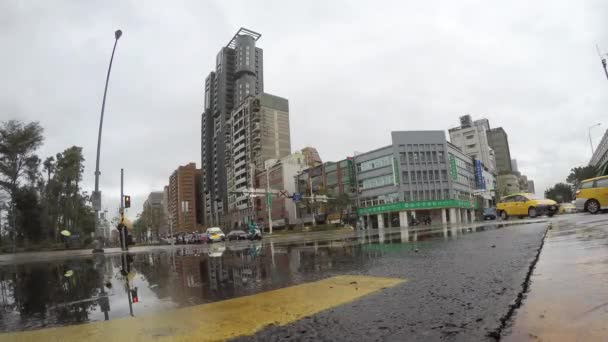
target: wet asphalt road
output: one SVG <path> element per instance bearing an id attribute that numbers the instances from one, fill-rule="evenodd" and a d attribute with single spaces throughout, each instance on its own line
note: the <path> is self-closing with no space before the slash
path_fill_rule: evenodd
<path id="1" fill-rule="evenodd" d="M 501 326 L 501 319 L 506 317 L 513 302 L 522 291 L 522 286 L 540 248 L 548 223 L 538 223 L 473 232 L 447 232 L 448 237 L 395 245 L 387 244 L 377 245 L 385 249 L 386 254 L 369 269 L 355 270 L 349 273 L 375 276 L 407 278 L 407 282 L 348 304 L 321 313 L 285 326 L 269 327 L 253 336 L 241 337 L 238 341 L 345 341 L 349 340 L 382 341 L 469 341 L 494 340 Z"/>
<path id="2" fill-rule="evenodd" d="M 347 233 L 312 234 L 306 238 L 256 242 L 239 242 L 180 248 L 143 249 L 124 258 L 118 255 L 25 261 L 0 266 L 0 333 L 89 323 L 150 314 L 162 314 L 168 310 L 250 295 L 345 274 L 407 279 L 406 282 L 284 326 L 269 326 L 254 335 L 240 338 L 244 341 L 298 341 L 389 340 L 393 341 L 432 340 L 464 341 L 493 340 L 501 327 L 501 320 L 507 317 L 511 304 L 522 291 L 522 286 L 540 247 L 548 226 L 547 222 L 529 222 L 516 220 L 516 225 L 503 226 L 494 222 L 465 228 L 399 228 Z M 138 302 L 132 304 L 126 287 L 137 290 Z M 324 301 L 321 296 L 310 301 Z"/>

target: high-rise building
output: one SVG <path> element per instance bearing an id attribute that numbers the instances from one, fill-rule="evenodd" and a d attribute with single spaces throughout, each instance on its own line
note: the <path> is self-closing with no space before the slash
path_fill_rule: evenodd
<path id="1" fill-rule="evenodd" d="M 301 150 L 301 152 L 304 156 L 306 164 L 308 167 L 313 168 L 318 166 L 322 164 L 322 161 L 316 148 L 312 147 L 306 147 Z"/>
<path id="2" fill-rule="evenodd" d="M 164 191 L 160 191 L 158 192 L 151 192 L 143 205 L 143 209 L 141 216 L 148 231 L 148 237 L 153 239 L 167 234 L 168 230 L 166 221 L 166 217 L 164 214 L 163 201 Z"/>
<path id="3" fill-rule="evenodd" d="M 472 121 L 470 114 L 460 117 L 461 126 L 449 129 L 450 141 L 451 143 L 460 149 L 467 155 L 474 159 L 478 160 L 492 173 L 494 173 L 496 168 L 495 161 L 494 152 L 490 146 L 487 135 L 487 131 L 491 128 L 487 119 L 483 119 Z"/>
<path id="4" fill-rule="evenodd" d="M 255 96 L 263 93 L 264 86 L 263 79 L 263 50 L 255 46 L 257 41 L 262 35 L 242 27 L 219 52 L 216 57 L 215 70 L 209 73 L 205 80 L 204 103 L 204 110 L 201 121 L 201 136 L 202 190 L 204 209 L 204 224 L 208 226 L 220 224 L 228 208 L 227 174 L 226 165 L 230 162 L 226 157 L 226 144 L 231 138 L 231 132 L 227 123 L 231 118 L 232 111 L 249 95 Z"/>
<path id="5" fill-rule="evenodd" d="M 490 146 L 494 151 L 497 173 L 509 173 L 514 171 L 511 164 L 511 157 L 508 140 L 508 135 L 502 127 L 499 127 L 488 130 L 487 133 L 488 141 Z"/>
<path id="6" fill-rule="evenodd" d="M 271 159 L 277 160 L 289 155 L 291 149 L 289 125 L 289 115 L 288 100 L 277 96 L 263 93 L 257 96 L 248 96 L 231 114 L 231 118 L 226 124 L 227 137 L 225 154 L 227 162 L 226 166 L 228 197 L 228 212 L 231 226 L 237 225 L 248 222 L 253 216 L 249 190 L 254 189 L 253 178 L 256 173 L 264 169 L 264 162 Z"/>
<path id="7" fill-rule="evenodd" d="M 200 193 L 201 175 L 201 170 L 196 168 L 196 163 L 190 163 L 184 166 L 179 166 L 170 177 L 168 189 L 168 205 L 170 217 L 168 218 L 172 221 L 173 229 L 173 233 L 184 232 L 191 232 L 198 229 L 201 222 L 201 214 L 200 209 L 203 207 L 198 203 L 202 197 Z"/>
<path id="8" fill-rule="evenodd" d="M 530 193 L 534 194 L 535 192 L 535 185 L 533 180 L 528 180 L 527 183 L 527 192 Z"/>
<path id="9" fill-rule="evenodd" d="M 516 159 L 511 159 L 511 163 L 512 171 L 515 172 L 519 172 L 517 161 Z"/>

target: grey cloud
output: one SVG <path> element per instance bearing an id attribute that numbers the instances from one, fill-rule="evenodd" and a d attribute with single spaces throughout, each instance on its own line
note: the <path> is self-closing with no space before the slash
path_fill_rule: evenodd
<path id="1" fill-rule="evenodd" d="M 127 192 L 134 196 L 131 216 L 140 209 L 146 193 L 165 185 L 171 172 L 178 166 L 193 161 L 200 165 L 200 121 L 204 77 L 212 69 L 217 52 L 241 25 L 262 33 L 259 44 L 265 51 L 265 91 L 289 98 L 290 102 L 293 149 L 309 145 L 316 146 L 325 160 L 335 160 L 390 143 L 390 130 L 446 129 L 457 124 L 458 116 L 468 112 L 475 117 L 488 117 L 492 126 L 502 126 L 508 131 L 513 156 L 520 161 L 520 169 L 536 182 L 539 191 L 565 178 L 570 167 L 588 161 L 587 123 L 601 121 L 607 104 L 608 82 L 604 79 L 593 47 L 597 43 L 608 48 L 608 31 L 604 30 L 608 4 L 601 1 L 580 2 L 556 1 L 487 3 L 475 1 L 402 2 L 309 1 L 290 4 L 282 1 L 196 2 L 171 3 L 148 1 L 98 1 L 15 1 L 0 2 L 0 40 L 5 52 L 0 57 L 0 119 L 40 120 L 46 131 L 46 143 L 39 153 L 43 156 L 54 154 L 72 145 L 83 146 L 86 159 L 85 186 L 92 189 L 97 127 L 104 80 L 115 28 L 123 29 L 113 68 L 104 125 L 101 185 L 107 207 L 117 207 L 120 167 L 127 171 Z M 595 130 L 595 137 L 598 142 L 601 130 Z"/>

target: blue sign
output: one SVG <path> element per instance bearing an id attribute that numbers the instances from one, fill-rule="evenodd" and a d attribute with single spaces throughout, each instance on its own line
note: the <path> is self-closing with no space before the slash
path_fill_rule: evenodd
<path id="1" fill-rule="evenodd" d="M 483 169 L 480 160 L 475 159 L 474 162 L 474 170 L 475 174 L 476 188 L 485 190 L 486 189 L 485 182 L 483 176 Z"/>
<path id="2" fill-rule="evenodd" d="M 302 197 L 302 194 L 300 193 L 294 192 L 292 196 L 292 200 L 295 202 L 301 201 Z"/>

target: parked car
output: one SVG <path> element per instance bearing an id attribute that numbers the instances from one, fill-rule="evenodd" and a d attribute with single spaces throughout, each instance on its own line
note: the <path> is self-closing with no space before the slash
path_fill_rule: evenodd
<path id="1" fill-rule="evenodd" d="M 486 220 L 495 220 L 497 217 L 496 209 L 494 208 L 484 208 L 483 211 L 483 219 Z"/>
<path id="2" fill-rule="evenodd" d="M 219 227 L 211 227 L 206 230 L 206 233 L 208 237 L 208 242 L 212 243 L 215 242 L 221 241 L 225 241 L 226 238 L 225 235 Z"/>
<path id="3" fill-rule="evenodd" d="M 261 240 L 262 238 L 261 230 L 256 226 L 254 229 L 250 229 L 249 233 L 247 238 L 250 240 Z"/>
<path id="4" fill-rule="evenodd" d="M 575 205 L 577 210 L 582 211 L 586 211 L 592 214 L 596 214 L 603 210 L 608 209 L 608 176 L 603 176 L 601 177 L 593 178 L 582 181 L 580 186 L 575 195 Z"/>
<path id="5" fill-rule="evenodd" d="M 230 232 L 226 236 L 229 241 L 236 240 L 244 240 L 248 239 L 248 235 L 245 231 L 239 230 L 234 230 Z"/>
<path id="6" fill-rule="evenodd" d="M 533 194 L 525 193 L 521 193 L 504 197 L 497 205 L 496 209 L 498 214 L 503 220 L 507 220 L 511 216 L 523 217 L 528 216 L 532 218 L 545 214 L 551 217 L 559 211 L 559 205 L 555 201 L 547 199 L 536 199 Z"/>

